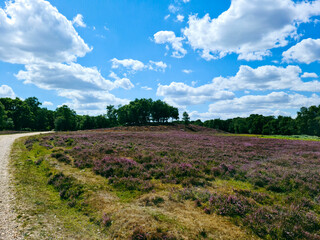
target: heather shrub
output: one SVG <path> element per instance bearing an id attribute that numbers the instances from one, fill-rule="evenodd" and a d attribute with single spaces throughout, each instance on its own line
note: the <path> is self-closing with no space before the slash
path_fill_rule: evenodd
<path id="1" fill-rule="evenodd" d="M 131 237 L 132 240 L 148 240 L 148 234 L 145 232 L 140 228 L 136 228 L 133 232 L 132 236 Z"/>
<path id="2" fill-rule="evenodd" d="M 64 153 L 58 152 L 54 152 L 56 153 L 52 153 L 51 156 L 52 157 L 57 159 L 58 161 L 63 162 L 67 164 L 70 164 L 71 162 L 70 158 L 66 155 Z"/>
<path id="3" fill-rule="evenodd" d="M 151 191 L 154 187 L 149 181 L 142 180 L 138 178 L 128 177 L 124 177 L 120 178 L 116 176 L 114 177 L 110 177 L 109 179 L 109 183 L 115 187 L 120 189 L 129 190 L 136 190 L 140 191 L 147 192 Z"/>
<path id="4" fill-rule="evenodd" d="M 109 177 L 113 177 L 115 176 L 120 178 L 125 177 L 130 177 L 134 178 L 140 176 L 142 172 L 141 166 L 135 161 L 130 159 L 124 158 L 120 158 L 112 156 L 107 156 L 101 160 L 97 160 L 93 162 L 93 170 L 94 172 L 103 176 L 107 178 Z"/>
<path id="5" fill-rule="evenodd" d="M 53 186 L 59 192 L 61 199 L 68 200 L 72 201 L 78 199 L 84 192 L 83 188 L 80 184 L 76 183 L 76 180 L 72 177 L 66 176 L 62 173 L 56 173 L 58 174 L 51 175 L 51 176 L 48 181 L 48 184 Z"/>
<path id="6" fill-rule="evenodd" d="M 278 207 L 273 209 L 265 207 L 261 207 L 254 212 L 248 215 L 244 220 L 244 224 L 248 226 L 259 236 L 265 238 L 280 239 L 310 239 L 320 237 L 319 233 L 320 225 L 320 221 L 317 215 L 311 212 L 306 212 L 299 208 L 294 206 L 289 207 L 291 208 L 285 209 L 287 208 Z"/>
<path id="7" fill-rule="evenodd" d="M 145 206 L 158 206 L 165 202 L 164 198 L 163 198 L 159 196 L 150 196 L 152 197 L 147 197 L 142 200 Z"/>
<path id="8" fill-rule="evenodd" d="M 105 213 L 104 213 L 102 217 L 102 222 L 101 220 L 102 225 L 106 227 L 110 227 L 112 224 L 112 220 L 110 215 Z"/>
<path id="9" fill-rule="evenodd" d="M 273 202 L 273 201 L 269 195 L 264 193 L 259 193 L 248 190 L 239 189 L 235 189 L 234 192 L 238 194 L 248 198 L 252 198 L 252 199 L 261 204 L 272 204 Z"/>
<path id="10" fill-rule="evenodd" d="M 34 144 L 34 143 L 39 142 L 39 139 L 35 137 L 29 137 L 25 142 L 25 144 L 24 142 L 26 148 L 30 151 L 32 148 Z"/>
<path id="11" fill-rule="evenodd" d="M 155 232 L 148 233 L 143 230 L 140 228 L 136 228 L 133 233 L 131 237 L 132 240 L 174 240 L 178 239 L 174 236 L 162 231 L 161 229 L 157 229 L 157 231 Z"/>
<path id="12" fill-rule="evenodd" d="M 181 190 L 179 190 L 173 189 L 170 194 L 169 196 L 170 200 L 177 201 L 191 200 L 194 201 L 198 200 L 201 202 L 208 202 L 211 196 L 211 193 L 206 190 L 199 189 L 195 188 L 185 188 Z"/>
<path id="13" fill-rule="evenodd" d="M 212 212 L 216 212 L 217 214 L 234 217 L 237 216 L 243 217 L 244 216 L 248 213 L 254 210 L 255 205 L 252 203 L 247 199 L 243 197 L 235 195 L 226 195 L 212 194 L 209 200 L 209 204 L 211 211 Z"/>
<path id="14" fill-rule="evenodd" d="M 41 157 L 34 162 L 36 166 L 37 165 L 38 166 L 39 165 L 45 160 L 43 159 L 45 158 Z"/>

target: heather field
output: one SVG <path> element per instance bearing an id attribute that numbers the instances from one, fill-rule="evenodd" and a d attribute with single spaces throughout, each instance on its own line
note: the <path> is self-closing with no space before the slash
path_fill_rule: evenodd
<path id="1" fill-rule="evenodd" d="M 316 141 L 309 141 L 277 139 L 221 134 L 211 130 L 197 129 L 164 129 L 164 131 L 138 131 L 119 128 L 112 130 L 86 131 L 53 134 L 33 137 L 24 140 L 15 148 L 20 148 L 20 155 L 25 161 L 16 161 L 16 180 L 21 188 L 27 189 L 27 185 L 35 182 L 37 178 L 23 179 L 20 175 L 27 172 L 37 175 L 45 184 L 41 187 L 50 189 L 52 196 L 56 195 L 65 207 L 66 211 L 72 211 L 72 227 L 66 231 L 76 239 L 86 239 L 85 235 L 74 233 L 78 223 L 75 216 L 86 216 L 82 223 L 83 233 L 95 239 L 274 239 L 320 239 L 320 143 Z M 30 238 L 37 239 L 36 226 L 44 228 L 49 224 L 42 222 L 39 226 L 39 217 L 34 218 L 32 227 L 28 226 L 25 219 L 31 219 L 24 216 L 20 220 L 25 226 L 24 230 Z M 53 200 L 40 199 L 36 205 L 44 205 L 41 214 L 51 214 L 46 212 Z M 26 204 L 25 208 L 37 215 L 39 210 Z M 62 220 L 58 223 L 64 230 L 63 223 L 70 220 Z M 21 195 L 19 200 L 32 202 Z M 56 230 L 50 229 L 48 233 L 54 235 Z"/>

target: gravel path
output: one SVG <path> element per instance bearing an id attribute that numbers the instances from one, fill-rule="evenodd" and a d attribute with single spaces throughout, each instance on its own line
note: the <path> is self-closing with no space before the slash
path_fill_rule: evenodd
<path id="1" fill-rule="evenodd" d="M 10 185 L 10 178 L 8 166 L 10 153 L 13 142 L 17 139 L 21 137 L 34 135 L 41 134 L 39 133 L 27 133 L 23 134 L 0 135 L 0 240 L 13 240 L 22 239 L 22 237 L 19 237 L 17 229 L 18 225 L 15 221 L 15 215 L 11 203 L 14 202 L 14 198 L 13 189 Z"/>

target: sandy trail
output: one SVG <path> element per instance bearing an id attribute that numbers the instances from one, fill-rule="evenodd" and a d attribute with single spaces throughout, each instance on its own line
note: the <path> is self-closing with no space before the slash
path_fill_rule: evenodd
<path id="1" fill-rule="evenodd" d="M 10 240 L 23 239 L 18 234 L 17 228 L 18 226 L 15 220 L 16 217 L 13 210 L 12 205 L 14 201 L 14 195 L 12 186 L 10 186 L 10 178 L 8 166 L 9 162 L 10 153 L 13 142 L 17 139 L 21 137 L 37 135 L 41 133 L 25 133 L 23 134 L 0 135 L 0 240 Z"/>

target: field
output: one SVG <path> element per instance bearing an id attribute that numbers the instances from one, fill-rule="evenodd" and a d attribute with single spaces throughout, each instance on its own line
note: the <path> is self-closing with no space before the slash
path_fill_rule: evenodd
<path id="1" fill-rule="evenodd" d="M 254 137 L 223 134 L 199 128 L 154 129 L 154 131 L 120 128 L 111 130 L 87 131 L 68 133 L 59 133 L 28 138 L 16 143 L 13 166 L 16 186 L 18 190 L 17 208 L 24 236 L 28 239 L 181 239 L 320 239 L 320 143 L 316 141 L 289 140 L 276 136 L 272 139 L 259 136 Z"/>

